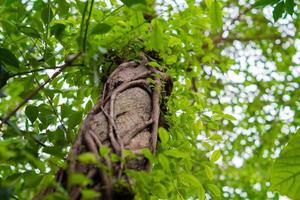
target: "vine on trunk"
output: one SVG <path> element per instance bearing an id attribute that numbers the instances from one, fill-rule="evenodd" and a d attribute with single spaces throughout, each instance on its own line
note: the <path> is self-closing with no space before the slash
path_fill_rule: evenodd
<path id="1" fill-rule="evenodd" d="M 82 173 L 93 181 L 86 187 L 97 192 L 101 192 L 102 199 L 112 200 L 113 199 L 119 199 L 121 195 L 123 199 L 133 199 L 134 195 L 130 187 L 132 182 L 125 172 L 126 169 L 141 170 L 148 170 L 152 167 L 149 162 L 143 155 L 142 150 L 147 148 L 155 155 L 158 137 L 157 135 L 160 116 L 160 105 L 163 86 L 170 87 L 165 89 L 170 92 L 172 85 L 172 81 L 166 74 L 149 65 L 144 54 L 141 54 L 142 61 L 139 63 L 133 61 L 122 63 L 109 77 L 105 84 L 101 98 L 87 116 L 83 123 L 76 141 L 73 146 L 68 159 L 69 164 L 67 170 L 60 170 L 57 174 L 56 180 L 67 190 L 71 199 L 80 199 L 82 187 L 78 185 L 69 185 L 68 178 L 71 174 L 78 173 Z M 90 151 L 94 154 L 99 165 L 83 163 L 77 159 L 79 155 Z M 120 161 L 114 162 L 109 158 L 101 156 L 99 152 L 99 148 L 108 147 L 113 150 L 109 155 L 116 154 Z M 37 196 L 35 199 L 40 199 L 46 195 L 54 191 L 55 189 L 48 188 Z M 134 156 L 128 157 L 125 156 L 125 150 L 130 150 Z M 126 184 L 119 184 L 126 181 Z"/>

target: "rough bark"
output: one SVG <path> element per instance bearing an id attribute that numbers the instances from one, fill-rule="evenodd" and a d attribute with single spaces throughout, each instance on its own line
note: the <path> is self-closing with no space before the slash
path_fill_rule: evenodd
<path id="1" fill-rule="evenodd" d="M 131 189 L 131 182 L 124 172 L 125 169 L 142 170 L 148 170 L 150 166 L 147 160 L 141 153 L 141 149 L 148 148 L 155 154 L 158 139 L 157 134 L 160 112 L 160 105 L 161 93 L 163 86 L 167 85 L 170 92 L 171 80 L 166 75 L 153 67 L 148 65 L 146 58 L 142 55 L 142 63 L 132 62 L 134 61 L 124 63 L 117 67 L 115 71 L 111 74 L 106 82 L 101 98 L 87 116 L 83 123 L 78 136 L 68 159 L 69 164 L 67 170 L 60 170 L 57 174 L 57 181 L 65 187 L 68 191 L 70 198 L 74 200 L 81 199 L 81 187 L 76 185 L 72 186 L 68 185 L 68 174 L 81 172 L 93 181 L 87 187 L 101 193 L 102 199 L 110 200 L 115 199 L 133 199 L 134 195 Z M 86 152 L 94 152 L 99 163 L 103 163 L 108 168 L 111 173 L 90 164 L 89 165 L 82 163 L 77 159 L 79 155 Z M 106 146 L 112 149 L 111 150 L 127 162 L 112 163 L 110 159 L 102 158 L 99 154 L 99 147 Z M 54 189 L 48 188 L 39 194 L 35 199 L 42 199 L 45 195 L 54 191 Z M 136 158 L 124 158 L 124 149 L 131 150 L 136 156 Z M 125 187 L 118 184 L 121 180 L 126 181 Z"/>

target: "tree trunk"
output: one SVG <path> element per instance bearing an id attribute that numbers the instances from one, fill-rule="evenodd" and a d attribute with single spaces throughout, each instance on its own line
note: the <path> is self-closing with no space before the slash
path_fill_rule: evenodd
<path id="1" fill-rule="evenodd" d="M 83 123 L 78 136 L 70 154 L 68 160 L 69 164 L 68 169 L 57 172 L 57 181 L 68 191 L 70 199 L 74 200 L 81 199 L 81 187 L 78 185 L 71 185 L 68 179 L 71 174 L 76 173 L 82 173 L 92 181 L 87 187 L 88 188 L 101 193 L 101 199 L 109 200 L 116 199 L 134 199 L 134 194 L 131 189 L 131 179 L 124 174 L 124 169 L 143 170 L 151 169 L 148 161 L 140 151 L 146 148 L 155 154 L 157 143 L 157 134 L 160 112 L 160 104 L 162 85 L 168 86 L 168 91 L 171 91 L 172 82 L 165 74 L 147 64 L 147 59 L 142 55 L 142 63 L 130 61 L 122 64 L 111 74 L 106 82 L 101 98 L 87 116 Z M 103 163 L 100 167 L 96 164 L 87 164 L 78 160 L 79 155 L 87 152 L 92 152 L 96 157 L 97 163 Z M 102 157 L 99 152 L 99 148 L 106 146 L 113 150 L 108 156 Z M 46 195 L 56 190 L 48 188 L 35 197 L 35 199 L 42 199 Z M 119 158 L 126 162 L 113 162 L 109 157 L 112 153 L 117 154 Z M 124 150 L 129 150 L 133 152 L 134 157 L 125 157 Z"/>

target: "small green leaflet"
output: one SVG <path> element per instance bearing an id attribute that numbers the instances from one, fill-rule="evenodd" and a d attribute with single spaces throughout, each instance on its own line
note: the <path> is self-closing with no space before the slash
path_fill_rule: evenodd
<path id="1" fill-rule="evenodd" d="M 212 184 L 208 184 L 207 186 L 212 195 L 216 197 L 220 197 L 221 195 L 221 191 L 220 190 L 216 185 Z"/>
<path id="2" fill-rule="evenodd" d="M 53 12 L 50 6 L 48 5 L 44 6 L 44 7 L 41 12 L 41 18 L 44 23 L 45 24 L 49 24 L 53 18 Z"/>
<path id="3" fill-rule="evenodd" d="M 209 180 L 213 180 L 214 175 L 212 170 L 209 166 L 205 165 L 204 164 L 204 169 L 207 176 Z"/>
<path id="4" fill-rule="evenodd" d="M 82 197 L 84 199 L 94 199 L 101 196 L 101 195 L 100 193 L 90 189 L 85 189 L 81 191 Z"/>
<path id="5" fill-rule="evenodd" d="M 55 156 L 59 157 L 63 156 L 63 153 L 60 148 L 54 147 L 45 147 L 43 148 L 43 152 L 44 152 L 53 156 Z"/>
<path id="6" fill-rule="evenodd" d="M 101 146 L 99 150 L 100 155 L 103 157 L 107 156 L 110 152 L 111 149 L 106 146 Z"/>
<path id="7" fill-rule="evenodd" d="M 159 199 L 168 199 L 168 196 L 167 191 L 164 185 L 160 184 L 161 183 L 156 183 L 153 187 L 153 191 L 151 192 L 153 192 L 155 196 L 159 197 Z"/>
<path id="8" fill-rule="evenodd" d="M 92 181 L 84 175 L 80 173 L 72 173 L 69 178 L 68 183 L 71 185 L 82 185 L 84 186 L 90 183 Z"/>
<path id="9" fill-rule="evenodd" d="M 202 187 L 202 184 L 201 183 L 194 175 L 186 173 L 182 173 L 181 176 L 183 180 L 187 185 L 188 183 L 191 187 L 195 187 L 198 188 Z"/>
<path id="10" fill-rule="evenodd" d="M 84 153 L 79 155 L 78 158 L 78 160 L 86 164 L 95 164 L 97 163 L 97 159 L 95 155 L 96 154 L 91 153 L 87 152 L 89 153 Z"/>
<path id="11" fill-rule="evenodd" d="M 92 29 L 90 34 L 93 35 L 100 34 L 104 34 L 108 32 L 111 28 L 111 26 L 109 24 L 105 23 L 100 23 L 98 24 Z"/>
<path id="12" fill-rule="evenodd" d="M 153 48 L 155 50 L 159 50 L 163 48 L 164 46 L 163 32 L 162 31 L 160 25 L 159 27 L 159 23 L 158 20 L 152 20 L 152 30 L 150 38 L 150 44 L 149 44 L 151 48 Z"/>
<path id="13" fill-rule="evenodd" d="M 170 149 L 172 150 L 168 150 L 164 152 L 164 154 L 170 157 L 179 158 L 183 158 L 187 159 L 189 158 L 189 154 L 186 152 L 181 151 L 178 149 Z"/>
<path id="14" fill-rule="evenodd" d="M 66 27 L 66 25 L 58 23 L 56 24 L 55 24 L 52 26 L 50 31 L 51 35 L 53 35 L 56 37 L 54 38 L 60 39 L 63 34 L 64 31 Z"/>
<path id="15" fill-rule="evenodd" d="M 15 33 L 16 29 L 16 25 L 12 23 L 8 20 L 6 20 L 0 19 L 0 27 L 2 27 L 5 32 L 9 34 Z"/>
<path id="16" fill-rule="evenodd" d="M 273 13 L 273 17 L 275 22 L 280 18 L 284 15 L 282 14 L 287 14 L 293 15 L 294 11 L 294 9 L 295 5 L 296 5 L 294 0 L 258 0 L 254 5 L 254 7 L 264 7 L 270 5 L 270 6 L 274 6 Z"/>
<path id="17" fill-rule="evenodd" d="M 68 124 L 68 129 L 70 130 L 74 128 L 78 125 L 79 125 L 82 119 L 82 112 L 73 111 L 70 115 L 69 117 Z"/>
<path id="18" fill-rule="evenodd" d="M 56 60 L 54 55 L 53 54 L 51 49 L 46 49 L 44 53 L 44 57 L 45 61 L 48 65 L 52 67 L 56 66 Z"/>
<path id="19" fill-rule="evenodd" d="M 218 159 L 219 161 L 219 159 L 221 156 L 221 151 L 220 150 L 216 150 L 212 153 L 211 160 L 212 162 L 216 162 Z"/>
<path id="20" fill-rule="evenodd" d="M 210 2 L 209 12 L 209 16 L 211 20 L 212 28 L 215 31 L 217 31 L 221 29 L 223 24 L 222 19 L 222 12 L 221 7 L 218 1 L 217 0 L 213 0 L 215 1 Z"/>
<path id="21" fill-rule="evenodd" d="M 208 8 L 210 7 L 213 0 L 205 0 L 205 3 Z"/>
<path id="22" fill-rule="evenodd" d="M 146 0 L 122 0 L 120 1 L 126 5 L 126 6 L 131 7 L 137 4 L 141 4 L 146 5 Z"/>
<path id="23" fill-rule="evenodd" d="M 19 66 L 19 62 L 18 60 L 13 53 L 9 50 L 5 48 L 0 48 L 0 62 L 1 62 L 8 65 L 18 68 Z"/>
<path id="24" fill-rule="evenodd" d="M 169 134 L 164 128 L 160 127 L 159 130 L 159 137 L 162 145 L 166 145 L 169 140 Z"/>
<path id="25" fill-rule="evenodd" d="M 144 23 L 145 20 L 144 19 L 143 13 L 140 11 L 136 10 L 132 10 L 132 16 L 130 20 L 130 21 L 134 28 L 135 27 L 136 27 L 143 23 Z"/>
<path id="26" fill-rule="evenodd" d="M 170 170 L 169 161 L 166 156 L 162 155 L 164 154 L 159 154 L 158 156 L 158 160 L 164 170 L 169 172 Z"/>
<path id="27" fill-rule="evenodd" d="M 155 159 L 153 155 L 149 149 L 147 148 L 143 149 L 141 150 L 143 151 L 141 151 L 144 156 L 152 163 L 156 160 Z"/>
<path id="28" fill-rule="evenodd" d="M 203 200 L 205 199 L 205 191 L 202 184 L 194 175 L 186 173 L 182 173 L 184 174 L 181 174 L 181 178 L 183 182 L 183 184 L 188 186 L 192 188 L 194 188 L 198 191 L 197 194 L 198 199 Z"/>
<path id="29" fill-rule="evenodd" d="M 6 85 L 7 81 L 9 78 L 9 74 L 4 67 L 0 64 L 0 89 Z"/>
<path id="30" fill-rule="evenodd" d="M 18 27 L 20 32 L 30 37 L 36 38 L 40 38 L 39 32 L 35 29 L 31 27 L 25 26 L 20 26 Z"/>
<path id="31" fill-rule="evenodd" d="M 38 107 L 32 105 L 28 105 L 25 110 L 25 113 L 27 117 L 28 117 L 32 124 L 33 123 L 35 123 L 33 122 L 37 119 L 38 115 L 39 112 Z"/>
<path id="32" fill-rule="evenodd" d="M 294 0 L 285 0 L 285 8 L 287 13 L 291 15 L 295 12 L 294 11 L 295 4 Z"/>
<path id="33" fill-rule="evenodd" d="M 275 6 L 275 7 L 273 11 L 273 17 L 275 22 L 280 18 L 281 18 L 285 10 L 285 6 L 283 1 L 279 3 Z"/>
<path id="34" fill-rule="evenodd" d="M 285 195 L 293 199 L 299 199 L 300 195 L 300 150 L 299 152 L 300 146 L 300 131 L 298 130 L 296 134 L 290 140 L 287 146 L 283 150 L 280 155 L 276 160 L 271 170 L 271 177 L 270 181 L 272 190 L 280 192 L 280 194 Z"/>

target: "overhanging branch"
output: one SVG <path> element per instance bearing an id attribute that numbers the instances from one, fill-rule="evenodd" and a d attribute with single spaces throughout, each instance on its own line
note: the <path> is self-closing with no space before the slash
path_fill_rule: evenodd
<path id="1" fill-rule="evenodd" d="M 82 53 L 78 53 L 78 54 L 70 56 L 63 65 L 56 67 L 60 70 L 57 71 L 49 78 L 43 83 L 41 84 L 30 93 L 27 98 L 26 98 L 20 103 L 10 112 L 5 116 L 3 117 L 1 117 L 0 129 L 2 128 L 3 124 L 7 124 L 7 123 L 11 117 L 15 115 L 17 111 L 21 108 L 30 100 L 36 95 L 49 83 L 53 80 L 60 74 L 68 67 L 72 65 L 72 64 L 81 54 Z"/>

